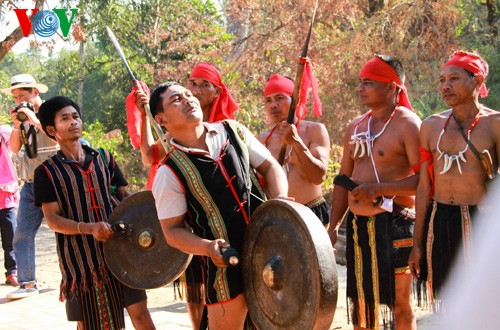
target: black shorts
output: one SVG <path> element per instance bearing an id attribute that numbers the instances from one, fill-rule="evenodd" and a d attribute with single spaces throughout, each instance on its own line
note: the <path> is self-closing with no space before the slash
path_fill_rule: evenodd
<path id="1" fill-rule="evenodd" d="M 377 325 L 379 320 L 377 314 L 381 305 L 385 305 L 392 309 L 395 305 L 395 290 L 396 274 L 409 274 L 408 259 L 413 243 L 413 222 L 396 215 L 386 212 L 372 216 L 358 216 L 349 211 L 346 222 L 346 246 L 347 268 L 347 295 L 352 324 L 365 328 L 373 328 Z"/>
<path id="2" fill-rule="evenodd" d="M 327 202 L 326 201 L 323 196 L 321 196 L 305 204 L 305 206 L 309 207 L 322 223 L 325 226 L 329 225 L 330 221 L 330 214 Z"/>
<path id="3" fill-rule="evenodd" d="M 204 304 L 204 297 L 203 274 L 203 265 L 201 256 L 194 255 L 190 263 L 185 272 L 186 284 L 186 291 L 187 295 L 186 299 L 188 303 Z"/>
<path id="4" fill-rule="evenodd" d="M 136 303 L 143 301 L 147 299 L 146 290 L 133 289 L 120 283 L 122 295 L 122 300 L 123 304 L 122 308 L 125 308 Z M 66 301 L 66 307 L 67 317 L 68 321 L 83 321 L 84 317 L 83 316 L 82 299 L 73 298 L 75 299 Z"/>

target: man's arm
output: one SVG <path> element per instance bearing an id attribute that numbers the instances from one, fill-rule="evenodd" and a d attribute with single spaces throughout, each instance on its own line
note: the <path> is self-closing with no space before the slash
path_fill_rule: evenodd
<path id="1" fill-rule="evenodd" d="M 160 140 L 155 142 L 152 132 L 150 122 L 148 117 L 144 108 L 144 104 L 147 104 L 149 101 L 149 96 L 139 89 L 136 93 L 136 105 L 141 113 L 141 142 L 140 146 L 141 154 L 141 158 L 144 165 L 150 166 L 154 164 L 153 149 L 154 145 L 156 144 L 158 148 L 158 160 L 162 160 L 166 156 L 166 152 L 162 145 Z"/>
<path id="2" fill-rule="evenodd" d="M 23 112 L 27 118 L 25 122 L 38 128 L 38 129 L 43 131 L 41 124 L 37 117 L 35 113 L 29 109 L 25 108 L 21 108 L 15 113 L 13 107 L 10 111 L 10 115 L 14 125 L 13 130 L 11 134 L 9 142 L 10 142 L 11 148 L 14 153 L 18 153 L 22 146 L 20 127 L 22 123 L 17 119 L 18 113 Z"/>
<path id="3" fill-rule="evenodd" d="M 109 224 L 105 222 L 91 223 L 78 222 L 74 220 L 68 219 L 60 216 L 60 210 L 58 202 L 52 202 L 50 203 L 42 203 L 42 210 L 48 226 L 54 231 L 66 235 L 92 235 L 96 240 L 106 242 L 114 233 Z"/>
<path id="4" fill-rule="evenodd" d="M 257 172 L 265 179 L 267 189 L 271 198 L 286 198 L 288 195 L 288 182 L 285 174 L 278 162 L 270 154 L 263 163 L 256 168 Z"/>
<path id="5" fill-rule="evenodd" d="M 14 108 L 13 108 L 11 109 L 10 110 L 10 115 L 13 122 L 13 129 L 10 135 L 9 141 L 11 148 L 12 152 L 17 153 L 19 152 L 22 146 L 21 137 L 20 127 L 21 123 L 17 118 L 17 114 L 13 112 Z"/>
<path id="6" fill-rule="evenodd" d="M 185 215 L 180 215 L 172 218 L 160 219 L 162 230 L 166 240 L 169 245 L 182 251 L 189 254 L 206 256 L 210 257 L 216 266 L 221 267 L 227 267 L 222 256 L 220 249 L 222 247 L 230 247 L 230 245 L 222 239 L 210 240 L 204 239 L 194 234 L 190 231 L 186 229 L 184 221 Z"/>
<path id="7" fill-rule="evenodd" d="M 131 193 L 125 188 L 127 187 L 122 185 L 117 187 L 115 193 L 117 197 L 120 202 L 124 200 L 127 197 L 131 195 Z"/>
<path id="8" fill-rule="evenodd" d="M 330 221 L 328 232 L 333 247 L 336 243 L 338 234 L 338 229 L 342 222 L 345 213 L 348 207 L 348 191 L 344 188 L 334 184 L 333 191 Z M 341 167 L 338 174 L 343 174 L 351 176 L 354 168 L 354 162 L 350 155 L 349 142 L 351 131 L 351 125 L 345 132 L 343 140 L 343 154 L 341 162 Z"/>
<path id="9" fill-rule="evenodd" d="M 430 195 L 432 188 L 432 184 L 427 167 L 429 161 L 425 161 L 420 164 L 420 172 L 416 195 L 416 216 L 414 228 L 414 232 L 413 247 L 409 259 L 410 270 L 415 277 L 420 277 L 420 262 L 422 258 L 422 249 L 424 241 L 424 229 L 425 219 L 430 200 Z M 424 121 L 421 128 L 420 139 L 422 147 L 427 150 L 430 150 L 430 147 L 428 137 L 433 128 L 425 121 Z"/>
<path id="10" fill-rule="evenodd" d="M 291 145 L 299 160 L 301 170 L 309 181 L 317 185 L 322 184 L 326 177 L 330 152 L 330 143 L 328 133 L 324 125 L 320 123 L 314 123 L 306 130 L 311 143 L 307 147 L 298 134 L 296 126 L 292 124 L 283 124 L 279 131 L 283 130 L 283 141 L 287 144 Z"/>
<path id="11" fill-rule="evenodd" d="M 495 148 L 497 159 L 497 168 L 494 169 L 494 173 L 497 174 L 499 169 L 498 166 L 500 166 L 500 113 L 494 113 L 492 116 L 492 132 L 495 143 Z"/>

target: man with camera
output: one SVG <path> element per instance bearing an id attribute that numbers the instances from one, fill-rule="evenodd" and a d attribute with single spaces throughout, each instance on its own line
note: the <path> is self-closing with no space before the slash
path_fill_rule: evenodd
<path id="1" fill-rule="evenodd" d="M 10 81 L 11 86 L 0 91 L 13 96 L 16 106 L 10 109 L 10 114 L 14 124 L 10 140 L 11 149 L 14 153 L 18 153 L 23 149 L 24 153 L 19 160 L 19 176 L 23 182 L 17 217 L 17 226 L 14 236 L 13 245 L 18 268 L 17 272 L 20 288 L 6 295 L 8 299 L 18 299 L 38 294 L 38 288 L 36 283 L 35 262 L 35 236 L 41 224 L 43 217 L 42 208 L 34 205 L 33 192 L 33 178 L 35 168 L 47 159 L 54 155 L 58 148 L 57 144 L 44 133 L 36 114 L 42 102 L 39 93 L 44 93 L 49 89 L 46 85 L 37 83 L 33 76 L 26 74 L 20 74 L 12 77 Z"/>

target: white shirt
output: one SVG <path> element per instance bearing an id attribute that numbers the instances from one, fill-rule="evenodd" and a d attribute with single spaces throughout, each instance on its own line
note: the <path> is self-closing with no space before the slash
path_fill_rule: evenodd
<path id="1" fill-rule="evenodd" d="M 159 219 L 163 219 L 170 218 L 185 214 L 187 210 L 187 206 L 184 188 L 176 175 L 169 166 L 160 166 L 157 172 L 153 183 L 152 190 Z M 207 131 L 205 142 L 208 147 L 209 151 L 193 148 L 187 148 L 178 144 L 172 139 L 170 144 L 187 153 L 195 152 L 204 154 L 215 159 L 218 158 L 222 147 L 228 138 L 228 135 L 223 123 L 203 123 Z M 243 140 L 247 146 L 249 154 L 250 163 L 253 168 L 260 166 L 271 155 L 267 148 L 259 142 L 251 132 L 247 128 L 242 125 L 238 124 L 242 128 Z"/>

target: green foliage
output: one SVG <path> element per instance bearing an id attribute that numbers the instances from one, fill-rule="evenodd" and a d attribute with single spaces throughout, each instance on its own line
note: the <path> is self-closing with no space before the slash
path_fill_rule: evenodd
<path id="1" fill-rule="evenodd" d="M 494 0 L 490 2 L 494 7 L 488 13 L 488 8 L 483 1 L 474 1 L 462 0 L 459 5 L 462 16 L 457 33 L 459 40 L 466 50 L 471 51 L 476 50 L 489 64 L 489 75 L 485 83 L 489 89 L 489 97 L 480 100 L 485 105 L 496 110 L 500 110 L 500 67 L 496 64 L 500 63 L 500 55 L 498 51 L 500 47 L 500 37 L 499 33 L 500 21 L 500 2 L 496 1 L 496 8 Z"/>
<path id="2" fill-rule="evenodd" d="M 338 175 L 339 169 L 340 171 L 341 164 L 334 159 L 330 158 L 328 166 L 328 170 L 326 179 L 325 180 L 322 185 L 323 191 L 325 192 L 329 190 L 329 189 L 333 187 L 333 182 L 336 175 Z"/>

